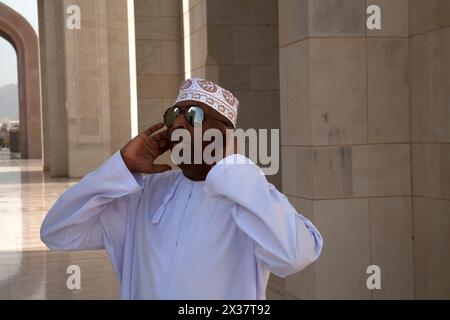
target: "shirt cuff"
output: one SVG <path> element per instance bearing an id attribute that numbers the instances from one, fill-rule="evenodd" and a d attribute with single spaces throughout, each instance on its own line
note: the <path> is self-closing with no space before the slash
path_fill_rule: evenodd
<path id="1" fill-rule="evenodd" d="M 124 180 L 127 181 L 131 182 L 133 190 L 135 188 L 142 188 L 144 185 L 143 177 L 142 174 L 135 172 L 131 172 L 126 165 L 121 155 L 120 150 L 113 155 L 111 159 L 121 176 L 126 177 L 128 177 Z"/>
<path id="2" fill-rule="evenodd" d="M 204 191 L 209 194 L 216 194 L 216 185 L 221 182 L 217 182 L 218 178 L 225 170 L 229 169 L 233 170 L 238 170 L 234 176 L 240 176 L 240 178 L 244 178 L 241 173 L 245 175 L 254 174 L 251 172 L 259 172 L 259 174 L 264 175 L 263 171 L 253 162 L 248 158 L 240 154 L 233 154 L 226 157 L 219 161 L 209 172 L 205 180 Z M 227 183 L 224 180 L 223 183 Z"/>

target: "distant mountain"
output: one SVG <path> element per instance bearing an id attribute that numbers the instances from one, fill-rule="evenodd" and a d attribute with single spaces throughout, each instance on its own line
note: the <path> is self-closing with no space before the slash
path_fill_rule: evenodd
<path id="1" fill-rule="evenodd" d="M 10 120 L 19 120 L 18 95 L 18 88 L 17 84 L 11 84 L 0 87 L 0 118 L 10 118 Z"/>

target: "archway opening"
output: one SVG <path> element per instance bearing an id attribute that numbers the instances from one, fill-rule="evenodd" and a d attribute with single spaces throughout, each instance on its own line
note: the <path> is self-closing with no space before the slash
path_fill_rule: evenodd
<path id="1" fill-rule="evenodd" d="M 10 70 L 8 78 L 4 80 L 5 84 L 17 83 L 18 119 L 8 115 L 7 118 L 15 118 L 12 123 L 8 123 L 9 129 L 9 146 L 13 156 L 25 159 L 42 159 L 42 132 L 41 99 L 39 58 L 39 51 L 37 31 L 37 24 L 33 27 L 30 22 L 37 21 L 37 8 L 28 11 L 32 2 L 21 2 L 6 0 L 0 0 L 0 34 L 3 46 L 7 48 L 4 53 L 0 52 L 0 64 L 3 75 L 8 76 L 3 70 Z M 15 53 L 15 63 L 8 61 L 4 56 L 11 56 L 11 50 L 10 45 Z M 14 103 L 9 102 L 3 109 L 10 108 Z M 14 89 L 11 85 L 8 90 L 13 91 Z M 9 41 L 10 47 L 6 46 Z M 15 77 L 10 75 L 15 73 Z"/>
<path id="2" fill-rule="evenodd" d="M 17 54 L 14 47 L 7 39 L 0 37 L 0 67 L 2 71 L 0 74 L 0 152 L 2 158 L 20 158 L 20 126 L 19 107 L 18 84 Z"/>

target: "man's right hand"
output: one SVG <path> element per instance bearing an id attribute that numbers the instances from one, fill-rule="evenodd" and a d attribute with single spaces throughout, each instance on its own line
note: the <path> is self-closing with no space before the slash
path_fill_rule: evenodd
<path id="1" fill-rule="evenodd" d="M 154 161 L 163 153 L 170 149 L 170 138 L 168 135 L 168 129 L 155 134 L 155 132 L 164 127 L 164 123 L 159 123 L 152 126 L 127 143 L 120 151 L 122 157 L 128 169 L 132 172 L 142 173 L 147 174 L 158 173 L 170 170 L 172 168 L 168 165 L 164 165 L 154 164 Z"/>

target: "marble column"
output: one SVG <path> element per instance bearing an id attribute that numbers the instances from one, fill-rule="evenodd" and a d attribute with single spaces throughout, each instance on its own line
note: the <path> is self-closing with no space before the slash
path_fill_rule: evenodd
<path id="1" fill-rule="evenodd" d="M 46 171 L 49 171 L 51 176 L 67 176 L 68 172 L 68 148 L 67 125 L 67 117 L 65 105 L 66 88 L 65 87 L 65 74 L 64 17 L 64 11 L 63 2 L 56 0 L 38 0 L 39 21 L 41 74 L 42 90 L 43 128 L 44 140 L 44 167 Z"/>
<path id="2" fill-rule="evenodd" d="M 321 0 L 279 0 L 279 9 L 281 128 L 282 135 L 283 190 L 298 209 L 315 223 L 324 236 L 323 252 L 318 261 L 299 274 L 288 277 L 284 282 L 284 292 L 279 293 L 288 297 L 322 299 L 367 299 L 414 298 L 414 290 L 411 193 L 411 160 L 409 98 L 409 1 Z M 379 4 L 382 14 L 382 30 L 368 30 L 366 26 L 366 9 L 371 4 Z M 369 290 L 366 285 L 367 269 L 369 265 L 378 265 L 381 271 L 382 286 L 380 290 Z"/>
<path id="3" fill-rule="evenodd" d="M 128 34 L 128 0 L 116 0 L 112 1 L 98 0 L 64 1 L 64 6 L 79 5 L 81 14 L 81 29 L 65 29 L 66 87 L 66 104 L 68 123 L 68 141 L 69 177 L 80 177 L 97 168 L 113 153 L 130 139 L 132 135 L 132 87 L 130 83 L 130 66 Z"/>
<path id="4" fill-rule="evenodd" d="M 280 120 L 278 48 L 278 6 L 276 0 L 192 0 L 183 2 L 183 37 L 184 59 L 184 78 L 196 76 L 202 77 L 218 83 L 234 93 L 240 102 L 237 127 L 244 129 L 280 129 Z M 281 189 L 281 171 L 277 174 L 268 176 L 269 181 Z"/>
<path id="5" fill-rule="evenodd" d="M 450 299 L 450 279 L 448 271 L 450 267 L 450 248 L 446 245 L 450 240 L 450 172 L 449 168 L 450 158 L 450 93 L 449 89 L 450 77 L 450 2 L 438 0 L 425 1 L 411 0 L 410 37 L 411 59 L 410 63 L 411 81 L 411 121 L 413 214 L 415 285 L 416 299 Z"/>

